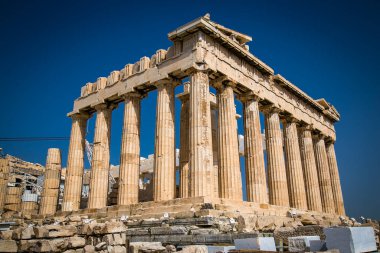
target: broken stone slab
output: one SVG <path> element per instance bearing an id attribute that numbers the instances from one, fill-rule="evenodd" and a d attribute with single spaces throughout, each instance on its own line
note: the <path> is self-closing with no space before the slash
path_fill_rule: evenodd
<path id="1" fill-rule="evenodd" d="M 33 252 L 51 252 L 53 251 L 51 246 L 48 240 L 38 240 L 37 242 L 30 247 L 30 251 Z"/>
<path id="2" fill-rule="evenodd" d="M 319 236 L 299 236 L 297 237 L 289 237 L 288 240 L 288 250 L 291 252 L 301 252 L 310 251 L 310 241 L 317 240 L 318 240 L 319 242 L 320 238 Z"/>
<path id="3" fill-rule="evenodd" d="M 165 249 L 162 245 L 161 242 L 131 242 L 129 245 L 129 253 L 139 253 L 139 251 L 142 247 L 143 248 L 146 250 L 150 248 L 155 248 L 163 247 Z"/>
<path id="4" fill-rule="evenodd" d="M 195 228 L 190 230 L 190 234 L 194 235 L 209 234 L 220 234 L 220 231 L 218 229 L 210 228 Z"/>
<path id="5" fill-rule="evenodd" d="M 107 249 L 108 253 L 127 253 L 127 251 L 126 247 L 118 245 L 114 246 L 108 246 Z"/>
<path id="6" fill-rule="evenodd" d="M 124 234 L 108 234 L 103 236 L 102 241 L 106 242 L 108 246 L 109 245 L 112 246 L 121 245 L 125 245 L 126 243 L 126 238 Z"/>
<path id="7" fill-rule="evenodd" d="M 377 250 L 375 236 L 374 231 L 372 227 L 333 227 L 331 228 L 326 228 L 323 230 L 326 236 L 326 245 L 328 250 L 333 249 L 338 249 L 342 253 L 354 253 L 375 251 Z"/>
<path id="8" fill-rule="evenodd" d="M 3 252 L 17 252 L 18 250 L 17 244 L 16 241 L 12 240 L 0 240 L 0 251 Z"/>
<path id="9" fill-rule="evenodd" d="M 95 247 L 95 250 L 100 251 L 98 250 L 103 250 L 107 248 L 107 246 L 106 242 L 102 242 L 98 243 Z"/>
<path id="10" fill-rule="evenodd" d="M 128 228 L 125 233 L 127 234 L 125 235 L 132 236 L 136 236 L 149 235 L 150 233 L 148 228 Z"/>
<path id="11" fill-rule="evenodd" d="M 236 250 L 251 250 L 270 251 L 276 251 L 276 247 L 275 242 L 273 237 L 255 237 L 255 238 L 235 239 L 234 242 Z"/>
<path id="12" fill-rule="evenodd" d="M 0 238 L 4 240 L 10 240 L 12 239 L 12 235 L 13 231 L 12 230 L 8 230 L 6 231 L 0 231 Z"/>
<path id="13" fill-rule="evenodd" d="M 207 246 L 208 250 L 208 253 L 228 253 L 230 250 L 234 250 L 235 248 L 235 246 Z"/>
<path id="14" fill-rule="evenodd" d="M 153 227 L 150 229 L 150 233 L 153 235 L 176 235 L 174 234 L 180 235 L 187 234 L 188 231 L 187 230 L 184 226 L 173 226 L 169 227 Z"/>
<path id="15" fill-rule="evenodd" d="M 42 226 L 40 227 L 33 227 L 33 230 L 36 238 L 47 238 L 49 235 L 49 230 Z"/>
<path id="16" fill-rule="evenodd" d="M 126 231 L 127 229 L 123 222 L 106 222 L 104 227 L 102 231 L 103 234 L 116 233 L 121 233 Z"/>
<path id="17" fill-rule="evenodd" d="M 87 245 L 83 248 L 84 252 L 85 253 L 95 253 L 95 246 L 91 245 Z"/>
<path id="18" fill-rule="evenodd" d="M 77 229 L 75 226 L 67 225 L 62 226 L 56 225 L 52 225 L 54 226 L 45 226 L 49 231 L 48 237 L 50 238 L 63 237 L 69 237 L 74 235 L 77 234 Z"/>

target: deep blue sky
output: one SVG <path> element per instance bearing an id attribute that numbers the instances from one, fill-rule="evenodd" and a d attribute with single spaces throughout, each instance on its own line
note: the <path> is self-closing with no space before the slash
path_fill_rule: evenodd
<path id="1" fill-rule="evenodd" d="M 65 114 L 71 110 L 74 99 L 80 95 L 80 88 L 88 81 L 94 82 L 99 76 L 107 76 L 113 70 L 118 70 L 128 63 L 134 63 L 143 56 L 150 56 L 158 49 L 171 46 L 166 34 L 184 23 L 210 12 L 212 20 L 228 27 L 250 35 L 255 39 L 250 44 L 251 52 L 314 98 L 324 97 L 336 107 L 343 118 L 336 125 L 337 137 L 336 148 L 346 209 L 349 215 L 380 218 L 379 180 L 380 176 L 380 133 L 379 129 L 380 87 L 378 74 L 380 70 L 380 21 L 378 15 L 380 8 L 380 1 L 339 2 L 335 1 L 157 1 L 102 1 L 2 1 L 0 3 L 0 109 L 0 137 L 43 136 L 70 136 L 71 121 Z M 66 164 L 68 141 L 57 142 L 15 143 L 0 142 L 6 153 L 18 156 L 26 160 L 44 164 L 48 147 L 61 147 L 64 167 Z M 142 156 L 154 153 L 155 92 L 142 102 Z M 113 113 L 111 149 L 111 161 L 114 165 L 119 163 L 123 105 Z M 89 124 L 88 138 L 92 140 L 94 119 Z M 177 117 L 179 105 L 177 101 Z"/>

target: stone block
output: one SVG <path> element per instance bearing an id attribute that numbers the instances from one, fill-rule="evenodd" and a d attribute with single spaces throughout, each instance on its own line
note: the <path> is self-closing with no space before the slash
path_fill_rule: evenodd
<path id="1" fill-rule="evenodd" d="M 191 246 L 186 246 L 182 249 L 182 253 L 208 253 L 208 247 L 205 245 L 189 245 Z"/>
<path id="2" fill-rule="evenodd" d="M 230 250 L 234 250 L 235 248 L 235 246 L 207 246 L 208 250 L 208 253 L 228 253 Z"/>
<path id="3" fill-rule="evenodd" d="M 354 253 L 375 251 L 377 250 L 374 231 L 372 227 L 335 227 L 331 228 L 325 228 L 324 232 L 326 236 L 326 245 L 328 250 L 333 249 L 338 249 L 342 253 Z"/>
<path id="4" fill-rule="evenodd" d="M 236 239 L 234 241 L 234 245 L 235 243 L 236 250 L 251 250 L 272 251 L 276 251 L 276 247 L 275 242 L 273 237 L 256 237 L 256 238 Z"/>
<path id="5" fill-rule="evenodd" d="M 129 246 L 129 253 L 139 253 L 142 249 L 146 251 L 150 249 L 154 249 L 154 250 L 158 249 L 162 249 L 165 250 L 165 247 L 162 246 L 161 242 L 131 242 Z"/>
<path id="6" fill-rule="evenodd" d="M 288 250 L 291 252 L 299 252 L 310 251 L 310 241 L 317 240 L 318 240 L 319 242 L 320 238 L 319 236 L 298 236 L 296 237 L 289 237 L 288 240 Z"/>
<path id="7" fill-rule="evenodd" d="M 327 250 L 326 243 L 324 240 L 314 240 L 310 241 L 310 252 L 316 252 L 325 251 Z"/>
<path id="8" fill-rule="evenodd" d="M 84 247 L 86 243 L 86 242 L 85 238 L 74 236 L 75 237 L 70 237 L 68 240 L 68 248 L 77 248 Z"/>
<path id="9" fill-rule="evenodd" d="M 102 231 L 103 234 L 114 233 L 121 233 L 126 231 L 127 229 L 123 222 L 107 222 L 104 227 Z"/>
<path id="10" fill-rule="evenodd" d="M 44 227 L 33 227 L 33 230 L 36 238 L 45 238 L 49 236 L 49 231 Z"/>
<path id="11" fill-rule="evenodd" d="M 13 231 L 9 230 L 7 231 L 0 231 L 0 238 L 4 240 L 10 240 L 12 239 L 12 235 Z"/>
<path id="12" fill-rule="evenodd" d="M 187 234 L 187 229 L 183 226 L 173 226 L 169 227 L 152 227 L 150 230 L 151 234 L 154 235 L 170 235 L 179 234 L 177 235 L 183 234 Z"/>
<path id="13" fill-rule="evenodd" d="M 0 240 L 0 251 L 3 252 L 16 252 L 18 251 L 18 247 L 17 246 L 16 241 L 12 240 Z"/>
<path id="14" fill-rule="evenodd" d="M 95 253 L 95 246 L 91 245 L 86 245 L 84 248 L 84 253 Z"/>

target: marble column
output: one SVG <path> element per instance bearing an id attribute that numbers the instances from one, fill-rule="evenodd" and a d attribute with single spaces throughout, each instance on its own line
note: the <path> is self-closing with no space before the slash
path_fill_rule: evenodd
<path id="1" fill-rule="evenodd" d="M 9 162 L 7 158 L 5 156 L 4 158 L 0 157 L 0 212 L 3 210 L 7 193 L 7 188 L 9 176 Z"/>
<path id="2" fill-rule="evenodd" d="M 112 113 L 113 107 L 106 104 L 101 104 L 95 107 L 96 111 L 97 111 L 95 127 L 93 154 L 91 166 L 89 192 L 88 204 L 88 208 L 102 208 L 107 206 L 107 202 L 109 183 L 110 152 L 110 142 L 111 120 Z"/>
<path id="3" fill-rule="evenodd" d="M 205 196 L 212 196 L 214 191 L 214 186 L 213 182 L 214 178 L 213 164 L 212 133 L 209 93 L 209 79 L 207 73 L 197 71 L 192 73 L 190 77 L 191 82 L 190 85 L 190 125 L 189 129 L 190 139 L 190 197 Z"/>
<path id="4" fill-rule="evenodd" d="M 335 213 L 335 206 L 334 201 L 331 184 L 330 172 L 327 157 L 324 138 L 320 135 L 315 136 L 314 145 L 318 175 L 320 189 L 322 206 L 324 212 L 329 213 Z"/>
<path id="5" fill-rule="evenodd" d="M 61 154 L 59 148 L 49 148 L 48 151 L 45 170 L 44 177 L 44 181 L 42 194 L 40 206 L 39 214 L 46 215 L 53 215 L 57 210 L 57 206 L 59 194 L 60 187 L 61 171 Z"/>
<path id="6" fill-rule="evenodd" d="M 179 160 L 180 170 L 179 168 L 180 176 L 180 189 L 179 187 L 180 198 L 185 198 L 189 197 L 189 188 L 190 184 L 189 175 L 190 171 L 189 170 L 189 142 L 190 138 L 189 133 L 189 96 L 190 98 L 189 90 L 190 88 L 188 84 L 184 84 L 184 93 L 178 98 L 182 101 L 180 116 L 180 151 Z"/>
<path id="7" fill-rule="evenodd" d="M 242 185 L 240 168 L 238 144 L 237 131 L 236 112 L 234 100 L 234 94 L 233 87 L 229 84 L 223 84 L 218 89 L 217 100 L 218 98 L 218 126 L 219 134 L 218 132 L 219 146 L 219 175 L 220 197 L 222 198 L 238 200 L 242 200 Z"/>
<path id="8" fill-rule="evenodd" d="M 119 172 L 118 205 L 125 205 L 138 203 L 139 186 L 140 164 L 140 105 L 141 95 L 137 93 L 130 93 L 125 95 L 124 119 L 122 136 L 121 147 L 121 151 Z"/>
<path id="9" fill-rule="evenodd" d="M 214 188 L 213 197 L 218 198 L 219 198 L 219 163 L 218 159 L 219 155 L 218 134 L 218 111 L 217 104 L 213 105 L 211 105 L 211 117 L 212 137 L 213 160 L 214 180 Z"/>
<path id="10" fill-rule="evenodd" d="M 345 215 L 345 210 L 343 201 L 343 197 L 342 193 L 340 180 L 338 168 L 335 151 L 334 144 L 334 143 L 330 141 L 326 145 L 326 149 L 328 162 L 330 173 L 331 180 L 332 190 L 335 206 L 335 212 L 340 215 Z"/>
<path id="11" fill-rule="evenodd" d="M 303 210 L 307 210 L 307 204 L 302 166 L 301 156 L 300 152 L 298 135 L 297 124 L 297 120 L 293 118 L 289 117 L 283 121 L 284 131 L 284 138 L 285 156 L 287 176 L 288 187 L 289 193 L 290 206 L 299 209 Z"/>
<path id="12" fill-rule="evenodd" d="M 300 127 L 299 130 L 299 134 L 300 150 L 302 162 L 305 187 L 306 196 L 308 208 L 310 210 L 322 212 L 322 207 L 320 191 L 318 179 L 317 167 L 314 152 L 312 135 L 310 127 Z"/>
<path id="13" fill-rule="evenodd" d="M 72 124 L 68 156 L 66 172 L 64 190 L 63 200 L 62 205 L 62 211 L 75 211 L 79 210 L 80 206 L 84 168 L 85 144 L 86 128 L 89 115 L 85 114 L 75 114 L 71 116 L 72 120 Z"/>
<path id="14" fill-rule="evenodd" d="M 245 132 L 244 136 L 245 150 L 245 161 L 246 185 L 247 201 L 259 203 L 268 203 L 268 197 L 266 176 L 265 167 L 263 146 L 263 142 L 261 133 L 259 104 L 258 103 L 259 98 L 256 96 L 242 97 L 241 99 L 243 103 L 244 121 L 244 128 Z"/>
<path id="15" fill-rule="evenodd" d="M 176 176 L 175 165 L 175 100 L 174 94 L 175 82 L 165 82 L 157 85 L 158 94 L 157 98 L 156 117 L 155 144 L 154 175 L 153 181 L 154 185 L 153 194 L 154 201 L 157 201 L 174 199 L 176 195 L 176 184 L 175 180 Z"/>
<path id="16" fill-rule="evenodd" d="M 269 203 L 273 205 L 284 206 L 289 206 L 289 201 L 287 181 L 285 164 L 283 148 L 282 133 L 280 126 L 279 109 L 273 107 L 264 109 L 265 117 L 265 134 L 266 138 L 267 160 L 268 185 L 269 191 Z"/>

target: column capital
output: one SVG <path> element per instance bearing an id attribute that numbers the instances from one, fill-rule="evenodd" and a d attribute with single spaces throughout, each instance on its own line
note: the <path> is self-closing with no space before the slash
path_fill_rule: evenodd
<path id="1" fill-rule="evenodd" d="M 94 108 L 97 112 L 108 109 L 112 110 L 116 108 L 117 108 L 118 104 L 110 103 L 112 104 L 106 103 L 100 103 L 102 104 L 98 104 L 94 106 Z"/>
<path id="2" fill-rule="evenodd" d="M 157 81 L 158 82 L 153 83 L 154 86 L 158 88 L 161 86 L 169 85 L 173 85 L 176 86 L 180 84 L 181 82 L 180 80 L 172 77 L 167 77 L 169 78 L 165 78 Z"/>
<path id="3" fill-rule="evenodd" d="M 314 124 L 300 124 L 299 129 L 299 130 L 306 131 L 312 131 L 314 130 L 313 125 Z"/>
<path id="4" fill-rule="evenodd" d="M 282 122 L 286 124 L 293 123 L 295 123 L 299 125 L 300 121 L 301 120 L 299 120 L 293 116 L 291 115 L 286 115 L 288 116 L 283 116 L 282 118 Z"/>
<path id="5" fill-rule="evenodd" d="M 261 111 L 265 114 L 274 113 L 279 113 L 283 111 L 283 110 L 277 107 L 273 104 L 268 105 L 260 106 Z"/>
<path id="6" fill-rule="evenodd" d="M 320 132 L 316 133 L 313 133 L 312 135 L 313 139 L 318 140 L 324 140 L 324 142 L 327 138 L 327 136 Z"/>
<path id="7" fill-rule="evenodd" d="M 134 92 L 129 92 L 122 95 L 121 98 L 122 96 L 124 100 L 130 98 L 138 98 L 142 99 L 146 97 L 148 94 L 149 93 L 144 93 L 137 91 L 132 91 Z"/>
<path id="8" fill-rule="evenodd" d="M 70 118 L 74 120 L 77 119 L 82 119 L 86 120 L 90 118 L 92 116 L 89 113 L 85 112 L 79 112 L 81 113 L 76 113 L 69 115 Z"/>
<path id="9" fill-rule="evenodd" d="M 259 101 L 263 100 L 259 95 L 260 92 L 250 91 L 249 92 L 242 94 L 238 95 L 237 98 L 239 100 L 242 102 L 250 101 L 251 100 L 259 102 Z"/>

